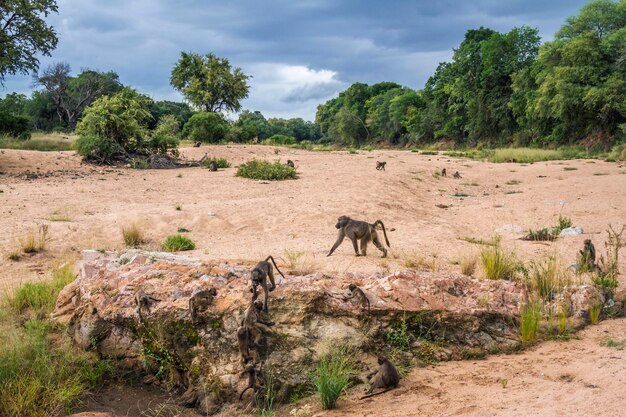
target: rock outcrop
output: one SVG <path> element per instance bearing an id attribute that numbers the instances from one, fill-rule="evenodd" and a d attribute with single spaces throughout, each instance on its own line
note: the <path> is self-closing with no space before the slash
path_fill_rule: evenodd
<path id="1" fill-rule="evenodd" d="M 222 264 L 211 264 L 192 258 L 165 253 L 131 250 L 121 255 L 91 251 L 84 251 L 78 278 L 61 291 L 53 316 L 58 321 L 67 324 L 69 333 L 81 348 L 97 350 L 102 356 L 116 359 L 118 364 L 145 374 L 144 381 L 161 384 L 180 392 L 183 404 L 199 407 L 204 413 L 213 413 L 230 404 L 239 404 L 238 394 L 248 385 L 240 361 L 236 334 L 244 311 L 250 304 L 249 268 Z M 371 353 L 395 351 L 399 360 L 424 362 L 481 356 L 487 353 L 517 349 L 520 345 L 517 323 L 521 306 L 527 301 L 527 287 L 521 283 L 477 279 L 457 274 L 401 271 L 393 274 L 368 276 L 356 274 L 334 276 L 318 273 L 302 276 L 278 277 L 277 288 L 270 294 L 269 313 L 275 324 L 267 338 L 267 350 L 263 368 L 271 370 L 273 382 L 278 390 L 278 401 L 289 398 L 290 392 L 308 385 L 307 376 L 321 354 L 331 346 L 349 345 L 362 353 L 358 358 L 361 365 L 373 364 Z M 600 295 L 591 287 L 567 288 L 561 295 L 560 304 L 569 306 L 569 315 L 582 317 Z M 217 294 L 210 307 L 192 319 L 189 310 L 189 298 L 193 292 L 203 288 L 216 288 Z M 371 311 L 356 305 L 344 296 L 349 283 L 355 283 L 364 291 L 370 301 Z M 156 299 L 141 322 L 137 312 L 135 295 L 140 289 Z"/>

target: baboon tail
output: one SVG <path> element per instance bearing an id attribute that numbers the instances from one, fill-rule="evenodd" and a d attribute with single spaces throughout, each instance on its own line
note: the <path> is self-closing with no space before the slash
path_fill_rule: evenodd
<path id="1" fill-rule="evenodd" d="M 274 266 L 278 272 L 282 277 L 284 280 L 285 278 L 283 274 L 279 269 L 275 262 L 274 258 L 271 255 L 267 257 L 265 261 L 271 260 Z"/>
<path id="2" fill-rule="evenodd" d="M 254 388 L 251 386 L 246 387 L 240 394 L 239 399 L 241 401 L 245 392 L 249 389 Z"/>
<path id="3" fill-rule="evenodd" d="M 378 225 L 379 224 L 381 225 L 385 239 L 387 246 L 390 247 L 390 244 L 388 239 L 386 233 L 385 227 L 382 221 L 381 220 L 377 220 L 374 224 L 374 226 Z"/>

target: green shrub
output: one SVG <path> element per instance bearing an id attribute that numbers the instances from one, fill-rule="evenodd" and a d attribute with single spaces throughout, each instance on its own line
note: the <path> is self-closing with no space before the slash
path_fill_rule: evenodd
<path id="1" fill-rule="evenodd" d="M 74 280 L 75 276 L 72 271 L 72 264 L 66 264 L 59 268 L 53 269 L 51 280 L 34 283 L 27 283 L 17 289 L 7 297 L 7 303 L 15 313 L 19 314 L 25 310 L 29 309 L 36 313 L 41 313 L 45 314 L 50 313 L 53 309 L 59 292 L 68 284 Z"/>
<path id="2" fill-rule="evenodd" d="M 531 278 L 531 285 L 533 289 L 542 300 L 550 301 L 556 293 L 560 292 L 569 282 L 563 270 L 561 270 L 558 260 L 555 256 L 551 256 L 541 262 L 531 264 L 532 273 Z"/>
<path id="3" fill-rule="evenodd" d="M 297 179 L 297 174 L 296 169 L 288 166 L 277 161 L 273 163 L 265 161 L 252 160 L 239 166 L 236 175 L 240 177 L 261 180 L 276 180 Z"/>
<path id="4" fill-rule="evenodd" d="M 312 375 L 312 379 L 317 391 L 320 395 L 320 398 L 323 409 L 333 409 L 337 400 L 341 394 L 348 386 L 353 373 L 354 361 L 353 356 L 343 348 L 335 348 L 321 359 Z"/>
<path id="5" fill-rule="evenodd" d="M 217 168 L 222 168 L 222 169 L 230 167 L 230 164 L 226 159 L 222 158 L 209 158 L 201 161 L 201 166 L 208 168 L 211 162 L 215 162 L 217 166 Z"/>
<path id="6" fill-rule="evenodd" d="M 589 315 L 591 324 L 595 324 L 594 325 L 598 323 L 603 305 L 600 301 L 596 301 L 590 306 L 589 311 Z"/>
<path id="7" fill-rule="evenodd" d="M 198 141 L 208 143 L 216 143 L 222 141 L 226 136 L 229 130 L 228 123 L 220 113 L 210 112 L 200 112 L 193 115 L 185 124 L 183 128 L 183 137 L 187 138 L 193 141 Z"/>
<path id="8" fill-rule="evenodd" d="M 517 263 L 513 254 L 504 251 L 501 247 L 499 238 L 495 238 L 495 243 L 493 247 L 486 248 L 481 251 L 481 258 L 482 264 L 486 277 L 493 280 L 502 279 L 511 280 L 515 278 Z"/>
<path id="9" fill-rule="evenodd" d="M 147 142 L 146 146 L 151 153 L 156 154 L 164 154 L 171 153 L 175 156 L 178 156 L 179 136 L 179 122 L 175 115 L 163 115 L 160 119 L 150 138 Z"/>
<path id="10" fill-rule="evenodd" d="M 11 137 L 21 140 L 25 140 L 30 139 L 31 135 L 30 123 L 27 117 L 4 112 L 0 112 L 0 134 L 5 134 Z"/>
<path id="11" fill-rule="evenodd" d="M 169 235 L 166 239 L 163 245 L 163 248 L 168 251 L 173 252 L 191 250 L 195 249 L 195 243 L 187 237 L 180 235 Z"/>
<path id="12" fill-rule="evenodd" d="M 278 145 L 292 145 L 296 144 L 296 140 L 294 137 L 285 135 L 277 134 L 268 138 L 271 144 Z"/>
<path id="13" fill-rule="evenodd" d="M 405 318 L 404 318 L 399 321 L 398 326 L 389 330 L 384 333 L 384 339 L 390 344 L 394 347 L 403 351 L 408 351 L 410 342 L 409 337 L 407 330 L 407 324 Z"/>
<path id="14" fill-rule="evenodd" d="M 541 303 L 538 301 L 530 301 L 522 307 L 520 321 L 521 339 L 525 342 L 531 342 L 536 340 L 537 338 L 541 316 Z"/>
<path id="15" fill-rule="evenodd" d="M 622 144 L 615 145 L 612 149 L 608 157 L 606 158 L 610 161 L 626 161 L 626 143 L 622 143 Z"/>

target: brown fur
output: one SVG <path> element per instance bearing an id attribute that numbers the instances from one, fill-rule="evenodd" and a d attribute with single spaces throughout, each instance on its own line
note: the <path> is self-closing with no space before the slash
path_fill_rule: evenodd
<path id="1" fill-rule="evenodd" d="M 213 172 L 217 171 L 217 163 L 215 161 L 211 161 L 209 164 L 208 170 Z"/>
<path id="2" fill-rule="evenodd" d="M 354 284 L 349 284 L 348 289 L 350 293 L 346 295 L 345 299 L 351 301 L 351 303 L 361 308 L 365 308 L 367 305 L 368 313 L 370 312 L 370 302 L 363 290 Z"/>
<path id="3" fill-rule="evenodd" d="M 214 298 L 217 294 L 217 290 L 214 288 L 206 289 L 208 288 L 202 288 L 194 290 L 189 300 L 189 312 L 193 322 L 195 322 L 198 314 L 199 313 L 203 312 L 211 305 Z"/>
<path id="4" fill-rule="evenodd" d="M 596 261 L 596 252 L 595 247 L 590 239 L 585 239 L 583 250 L 579 250 L 580 261 L 586 263 L 586 267 L 588 271 L 593 271 L 597 268 Z"/>
<path id="5" fill-rule="evenodd" d="M 462 178 L 459 172 L 458 171 L 455 171 L 454 175 L 453 173 L 453 177 L 456 179 L 458 179 Z"/>
<path id="6" fill-rule="evenodd" d="M 447 173 L 446 168 L 443 168 L 441 172 L 441 176 L 446 177 L 447 175 Z"/>
<path id="7" fill-rule="evenodd" d="M 379 170 L 385 170 L 386 161 L 377 161 L 376 169 Z"/>
<path id="8" fill-rule="evenodd" d="M 371 394 L 374 389 L 381 388 L 386 389 L 398 387 L 400 376 L 394 365 L 386 358 L 382 356 L 378 356 L 378 362 L 379 366 L 377 370 L 371 373 L 367 376 L 370 386 L 366 394 Z"/>
<path id="9" fill-rule="evenodd" d="M 145 293 L 142 289 L 136 292 L 134 299 L 136 304 L 137 309 L 137 313 L 139 317 L 140 322 L 144 323 L 144 318 L 142 314 L 142 310 L 146 310 L 149 315 L 150 313 L 150 309 L 152 304 L 161 300 L 154 297 Z"/>
<path id="10" fill-rule="evenodd" d="M 253 302 L 257 297 L 257 289 L 258 285 L 261 285 L 264 291 L 264 311 L 268 313 L 268 293 L 274 290 L 276 286 L 272 266 L 268 261 L 271 260 L 278 273 L 284 278 L 284 276 L 275 263 L 274 259 L 270 254 L 264 261 L 260 261 L 251 272 L 253 298 Z M 269 288 L 267 283 L 268 277 L 271 284 Z"/>
<path id="11" fill-rule="evenodd" d="M 287 160 L 287 163 L 286 163 L 289 167 L 294 168 L 295 168 L 295 165 L 293 161 L 291 160 Z"/>
<path id="12" fill-rule="evenodd" d="M 390 247 L 386 232 L 385 227 L 381 220 L 378 220 L 372 224 L 362 221 L 354 220 L 347 216 L 340 216 L 335 226 L 339 231 L 337 239 L 335 243 L 327 255 L 330 256 L 342 242 L 346 236 L 352 241 L 356 256 L 366 256 L 367 244 L 371 241 L 377 248 L 383 252 L 383 257 L 387 257 L 387 251 L 380 242 L 376 229 L 377 224 L 381 224 L 387 246 Z M 361 240 L 361 254 L 359 251 L 357 240 Z"/>

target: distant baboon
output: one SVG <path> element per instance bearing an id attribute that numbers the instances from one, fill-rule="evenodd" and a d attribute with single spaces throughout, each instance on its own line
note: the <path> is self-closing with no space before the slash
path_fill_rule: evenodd
<path id="1" fill-rule="evenodd" d="M 370 311 L 370 302 L 369 300 L 361 288 L 352 283 L 348 287 L 349 292 L 344 298 L 352 303 L 352 304 L 362 308 L 365 308 L 366 305 L 369 313 Z"/>
<path id="2" fill-rule="evenodd" d="M 387 251 L 380 242 L 376 229 L 377 224 L 381 224 L 387 246 L 390 247 L 383 222 L 379 220 L 372 224 L 362 221 L 354 220 L 347 216 L 340 216 L 335 227 L 339 230 L 337 240 L 327 255 L 329 257 L 347 236 L 352 241 L 356 256 L 366 256 L 367 245 L 371 240 L 377 248 L 383 252 L 383 257 L 387 257 Z M 361 253 L 359 253 L 357 241 L 359 238 L 361 242 Z"/>
<path id="3" fill-rule="evenodd" d="M 239 327 L 237 331 L 238 344 L 240 352 L 242 365 L 246 366 L 250 361 L 253 364 L 258 363 L 260 360 L 258 352 L 258 348 L 262 343 L 263 332 L 269 332 L 269 326 L 273 326 L 274 324 L 263 310 L 263 303 L 259 300 L 251 302 L 249 306 L 245 311 Z"/>
<path id="4" fill-rule="evenodd" d="M 208 166 L 209 171 L 215 172 L 218 169 L 216 161 L 211 161 L 209 164 L 209 168 Z"/>
<path id="5" fill-rule="evenodd" d="M 291 160 L 287 160 L 287 165 L 292 168 L 295 168 L 295 165 L 293 161 Z"/>
<path id="6" fill-rule="evenodd" d="M 596 252 L 595 247 L 590 239 L 586 239 L 584 242 L 584 249 L 579 251 L 580 257 L 580 267 L 592 272 L 596 269 L 596 262 L 595 264 L 596 256 Z"/>
<path id="7" fill-rule="evenodd" d="M 194 144 L 194 148 L 195 147 L 197 148 L 201 146 L 201 142 L 200 141 L 196 141 Z"/>
<path id="8" fill-rule="evenodd" d="M 386 358 L 382 356 L 378 356 L 378 362 L 379 366 L 377 370 L 371 373 L 367 377 L 370 387 L 366 392 L 366 395 L 371 394 L 374 389 L 379 388 L 383 388 L 386 390 L 397 387 L 400 379 L 400 375 L 394 365 Z"/>
<path id="9" fill-rule="evenodd" d="M 263 261 L 259 262 L 251 272 L 253 298 L 253 302 L 257 297 L 257 288 L 260 283 L 264 291 L 264 311 L 268 313 L 268 292 L 272 291 L 276 288 L 272 266 L 267 260 L 271 260 L 278 273 L 284 278 L 284 276 L 275 263 L 274 258 L 270 255 Z M 267 279 L 269 278 L 271 285 L 268 289 Z"/>
<path id="10" fill-rule="evenodd" d="M 456 179 L 458 179 L 462 178 L 459 172 L 458 171 L 455 171 L 454 175 L 453 173 L 453 177 Z"/>
<path id="11" fill-rule="evenodd" d="M 204 312 L 211 304 L 214 298 L 217 294 L 216 288 L 200 288 L 195 290 L 194 290 L 189 300 L 189 310 L 192 322 L 195 322 L 197 317 L 198 313 Z"/>
<path id="12" fill-rule="evenodd" d="M 147 310 L 147 313 L 150 314 L 150 308 L 153 303 L 161 300 L 154 297 L 145 293 L 142 289 L 136 292 L 134 299 L 136 304 L 137 313 L 142 324 L 144 320 L 142 313 L 143 309 Z"/>
<path id="13" fill-rule="evenodd" d="M 377 161 L 376 169 L 379 170 L 385 170 L 386 161 Z"/>
<path id="14" fill-rule="evenodd" d="M 441 176 L 444 177 L 448 176 L 447 175 L 447 173 L 446 168 L 443 168 L 441 172 Z"/>

